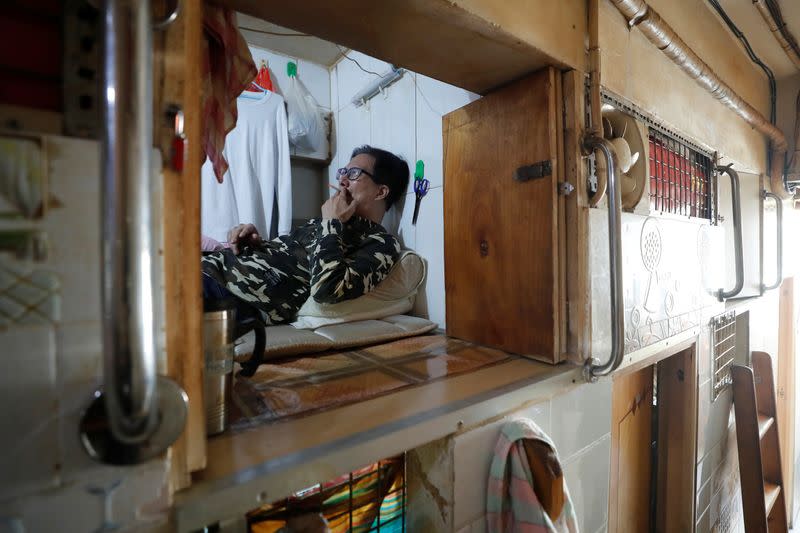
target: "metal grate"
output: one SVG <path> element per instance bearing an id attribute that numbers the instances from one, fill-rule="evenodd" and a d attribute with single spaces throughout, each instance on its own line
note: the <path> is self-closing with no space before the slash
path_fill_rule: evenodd
<path id="1" fill-rule="evenodd" d="M 712 356 L 712 374 L 713 378 L 712 401 L 716 399 L 720 393 L 732 384 L 731 367 L 734 361 L 736 344 L 736 320 L 734 310 L 713 318 L 711 322 L 712 338 L 711 352 Z"/>
<path id="2" fill-rule="evenodd" d="M 332 533 L 363 532 L 404 533 L 406 528 L 406 487 L 405 454 L 393 458 L 385 459 L 330 481 L 318 484 L 298 492 L 288 498 L 260 508 L 247 514 L 248 531 L 255 533 L 269 533 L 284 531 L 289 518 L 317 514 L 324 516 Z"/>
<path id="3" fill-rule="evenodd" d="M 712 186 L 713 167 L 712 160 L 681 141 L 653 128 L 649 128 L 649 145 L 650 207 L 651 211 L 703 218 L 714 221 L 714 207 L 715 203 L 714 190 Z"/>

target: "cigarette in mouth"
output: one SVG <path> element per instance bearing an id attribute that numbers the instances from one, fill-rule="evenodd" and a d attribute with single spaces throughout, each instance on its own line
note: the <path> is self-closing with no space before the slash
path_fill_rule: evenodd
<path id="1" fill-rule="evenodd" d="M 341 190 L 337 187 L 332 184 L 329 183 L 328 186 L 332 189 L 338 192 L 341 192 Z"/>

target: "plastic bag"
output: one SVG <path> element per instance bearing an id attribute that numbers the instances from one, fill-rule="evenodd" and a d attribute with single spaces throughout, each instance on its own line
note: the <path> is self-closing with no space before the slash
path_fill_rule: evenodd
<path id="1" fill-rule="evenodd" d="M 288 134 L 290 143 L 300 149 L 315 152 L 323 147 L 326 135 L 324 123 L 317 102 L 300 80 L 295 75 L 289 78 L 289 85 L 285 93 L 285 98 L 287 103 L 288 123 Z"/>

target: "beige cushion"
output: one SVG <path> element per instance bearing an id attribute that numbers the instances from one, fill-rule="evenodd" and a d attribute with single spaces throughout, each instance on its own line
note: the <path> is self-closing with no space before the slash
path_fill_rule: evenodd
<path id="1" fill-rule="evenodd" d="M 412 309 L 416 295 L 426 276 L 426 264 L 422 257 L 411 251 L 403 251 L 387 277 L 367 294 L 358 298 L 334 304 L 317 303 L 311 296 L 298 311 L 298 319 L 291 325 L 299 329 L 314 329 L 324 326 L 370 319 L 379 319 L 384 317 L 406 313 Z"/>
<path id="2" fill-rule="evenodd" d="M 396 315 L 377 320 L 367 320 L 324 326 L 313 331 L 295 328 L 289 325 L 275 326 L 268 327 L 266 331 L 267 344 L 265 350 L 265 359 L 269 359 L 314 353 L 330 349 L 340 349 L 384 342 L 426 333 L 436 328 L 436 324 L 423 318 L 401 315 Z M 254 334 L 250 332 L 239 340 L 236 347 L 236 361 L 246 361 L 251 356 L 254 344 Z"/>

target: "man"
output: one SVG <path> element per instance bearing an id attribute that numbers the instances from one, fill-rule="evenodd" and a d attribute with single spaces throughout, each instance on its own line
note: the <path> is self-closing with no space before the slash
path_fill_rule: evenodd
<path id="1" fill-rule="evenodd" d="M 292 322 L 309 295 L 320 303 L 334 303 L 358 297 L 370 291 L 387 276 L 400 252 L 400 242 L 380 225 L 385 213 L 403 194 L 409 181 L 409 171 L 407 163 L 390 152 L 368 146 L 362 146 L 354 150 L 347 166 L 336 171 L 340 189 L 322 205 L 322 218 L 312 220 L 290 233 L 269 241 L 262 240 L 253 224 L 242 224 L 232 229 L 228 237 L 230 248 L 204 255 L 202 264 L 204 299 L 207 305 L 222 301 L 234 303 L 241 318 L 251 316 L 257 308 L 267 325 Z"/>

